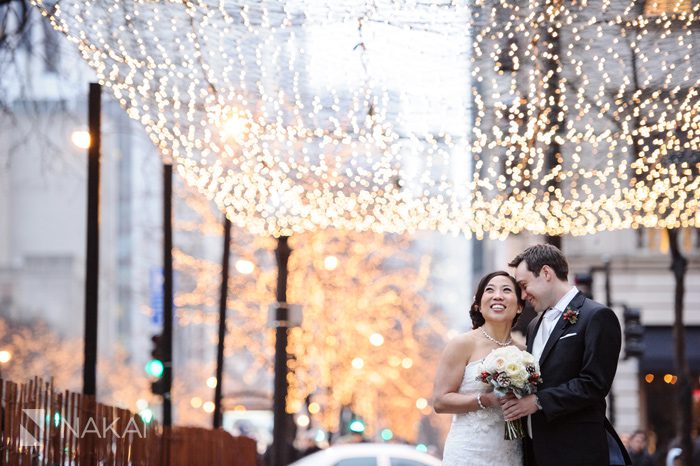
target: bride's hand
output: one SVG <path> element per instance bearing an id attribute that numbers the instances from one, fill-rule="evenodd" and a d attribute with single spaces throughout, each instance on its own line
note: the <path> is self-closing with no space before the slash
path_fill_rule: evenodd
<path id="1" fill-rule="evenodd" d="M 500 406 L 498 397 L 496 396 L 494 392 L 490 392 L 482 394 L 480 398 L 482 403 L 485 407 L 498 407 Z"/>
<path id="2" fill-rule="evenodd" d="M 497 398 L 497 406 L 500 405 L 501 407 L 507 402 L 510 400 L 515 400 L 516 398 L 513 394 L 509 392 L 507 395 Z"/>

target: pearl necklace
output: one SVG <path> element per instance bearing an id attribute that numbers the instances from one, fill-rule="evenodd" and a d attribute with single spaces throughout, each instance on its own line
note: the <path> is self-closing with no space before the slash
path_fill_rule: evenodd
<path id="1" fill-rule="evenodd" d="M 499 346 L 504 347 L 510 345 L 512 342 L 512 338 L 508 338 L 508 340 L 504 342 L 499 341 L 487 333 L 483 328 L 484 327 L 479 327 L 479 328 L 485 337 L 489 340 L 495 343 Z"/>

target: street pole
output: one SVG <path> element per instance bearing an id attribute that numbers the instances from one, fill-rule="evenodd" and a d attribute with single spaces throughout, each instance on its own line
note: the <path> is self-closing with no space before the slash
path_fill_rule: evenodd
<path id="1" fill-rule="evenodd" d="M 287 334 L 289 325 L 287 299 L 286 293 L 287 289 L 288 261 L 291 251 L 288 245 L 288 237 L 282 235 L 278 240 L 278 245 L 276 251 L 276 257 L 278 266 L 277 289 L 276 295 L 277 305 L 275 316 L 276 338 L 275 350 L 273 415 L 274 416 L 272 454 L 272 466 L 286 466 L 288 462 L 287 451 L 288 451 L 286 403 L 287 393 L 287 375 L 288 371 L 287 360 Z"/>
<path id="2" fill-rule="evenodd" d="M 90 144 L 88 149 L 87 186 L 87 217 L 85 299 L 84 346 L 83 385 L 83 395 L 96 396 L 96 377 L 98 313 L 99 261 L 99 233 L 101 141 L 101 85 L 97 83 L 90 83 L 89 88 L 88 120 L 90 139 Z"/>
<path id="3" fill-rule="evenodd" d="M 163 452 L 161 465 L 169 466 L 170 462 L 172 414 L 171 401 L 171 395 L 173 376 L 173 278 L 173 269 L 172 246 L 173 242 L 172 231 L 172 190 L 173 168 L 171 163 L 163 163 L 163 323 L 164 367 L 163 378 L 165 387 L 163 397 L 163 426 L 165 430 L 163 437 Z"/>
<path id="4" fill-rule="evenodd" d="M 223 234 L 224 240 L 223 247 L 222 270 L 222 280 L 220 293 L 219 312 L 219 329 L 217 351 L 216 385 L 215 390 L 215 407 L 213 417 L 213 428 L 218 430 L 222 425 L 222 395 L 224 355 L 226 328 L 226 316 L 229 274 L 230 241 L 231 231 L 231 223 L 228 217 L 224 216 L 224 230 Z"/>
<path id="5" fill-rule="evenodd" d="M 85 306 L 84 333 L 83 392 L 86 397 L 86 403 L 85 410 L 88 417 L 94 416 L 96 409 L 96 380 L 98 325 L 99 281 L 99 245 L 100 201 L 101 141 L 101 85 L 97 83 L 89 83 L 88 122 L 90 142 L 88 149 L 87 184 L 86 256 L 84 308 Z M 80 439 L 80 447 L 84 452 L 86 466 L 97 466 L 96 438 L 91 432 Z"/>
<path id="6" fill-rule="evenodd" d="M 680 440 L 680 446 L 682 450 L 681 459 L 683 466 L 691 466 L 693 444 L 691 436 L 692 424 L 692 386 L 685 348 L 685 331 L 683 323 L 685 280 L 688 261 L 680 252 L 678 237 L 678 229 L 668 229 L 669 246 L 672 258 L 671 269 L 674 275 L 676 284 L 674 302 L 674 313 L 675 317 L 673 331 L 675 347 L 675 354 L 674 369 L 677 374 L 679 397 L 678 403 L 679 411 L 679 418 L 677 424 L 677 429 Z"/>

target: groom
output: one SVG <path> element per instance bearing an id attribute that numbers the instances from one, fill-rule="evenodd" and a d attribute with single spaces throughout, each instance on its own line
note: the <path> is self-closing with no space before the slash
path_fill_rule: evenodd
<path id="1" fill-rule="evenodd" d="M 509 265 L 515 268 L 515 276 L 524 297 L 540 316 L 530 323 L 527 333 L 527 348 L 539 361 L 543 381 L 536 394 L 517 399 L 510 397 L 502 400 L 502 409 L 506 420 L 514 420 L 522 417 L 527 424 L 529 435 L 524 441 L 525 466 L 599 466 L 632 464 L 626 450 L 606 417 L 606 396 L 610 390 L 616 370 L 621 346 L 621 333 L 619 321 L 611 309 L 586 297 L 574 287 L 568 284 L 568 263 L 560 250 L 551 245 L 543 244 L 530 247 L 513 259 Z"/>

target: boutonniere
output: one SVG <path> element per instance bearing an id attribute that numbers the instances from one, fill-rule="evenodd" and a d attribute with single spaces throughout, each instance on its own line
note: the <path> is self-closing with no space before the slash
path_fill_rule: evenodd
<path id="1" fill-rule="evenodd" d="M 564 312 L 562 318 L 572 325 L 576 323 L 578 319 L 579 314 L 579 310 L 575 310 L 571 307 L 567 307 Z"/>

